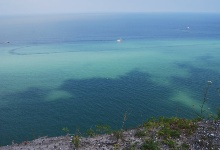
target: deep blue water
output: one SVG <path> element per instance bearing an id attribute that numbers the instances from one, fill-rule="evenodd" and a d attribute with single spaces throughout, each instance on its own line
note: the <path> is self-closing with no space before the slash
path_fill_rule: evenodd
<path id="1" fill-rule="evenodd" d="M 56 136 L 64 134 L 61 129 L 67 126 L 73 134 L 78 128 L 82 133 L 98 124 L 108 124 L 114 129 L 118 129 L 122 126 L 123 116 L 127 112 L 127 120 L 124 127 L 130 128 L 138 125 L 148 118 L 153 116 L 157 117 L 162 115 L 169 116 L 177 116 L 190 118 L 194 117 L 203 97 L 204 88 L 209 80 L 213 82 L 209 91 L 209 100 L 206 106 L 207 111 L 215 112 L 216 107 L 220 106 L 220 98 L 217 90 L 220 85 L 220 14 L 140 14 L 82 14 L 47 16 L 16 16 L 0 17 L 1 22 L 0 27 L 0 138 L 0 145 L 10 144 L 12 140 L 19 142 L 36 138 L 40 136 Z M 120 38 L 124 39 L 122 43 L 115 42 Z"/>
<path id="2" fill-rule="evenodd" d="M 1 25 L 0 23 L 1 33 L 0 40 L 2 41 L 9 40 L 14 43 L 19 44 L 27 43 L 36 44 L 42 43 L 65 42 L 100 41 L 110 41 L 115 40 L 115 38 L 123 37 L 125 39 L 166 39 L 203 38 L 219 38 L 219 14 L 171 14 L 166 14 L 83 14 L 67 15 L 45 16 L 31 16 L 1 17 Z M 190 30 L 186 29 L 190 26 Z"/>

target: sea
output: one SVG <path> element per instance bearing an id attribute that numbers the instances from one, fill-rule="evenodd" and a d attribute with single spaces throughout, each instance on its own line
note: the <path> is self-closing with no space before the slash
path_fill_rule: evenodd
<path id="1" fill-rule="evenodd" d="M 61 129 L 68 128 L 70 134 L 86 135 L 88 129 L 95 129 L 96 125 L 110 126 L 112 130 L 127 129 L 134 128 L 150 118 L 163 116 L 168 117 L 174 117 L 193 118 L 200 114 L 202 104 L 205 99 L 203 110 L 206 115 L 214 115 L 220 104 L 220 14 L 208 13 L 106 13 L 102 14 L 67 14 L 45 15 L 0 16 L 0 145 L 7 145 L 13 142 L 18 143 L 44 136 L 53 137 L 67 134 Z"/>

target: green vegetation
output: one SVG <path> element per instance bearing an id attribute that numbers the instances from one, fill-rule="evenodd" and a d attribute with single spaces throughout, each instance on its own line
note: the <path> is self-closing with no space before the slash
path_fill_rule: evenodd
<path id="1" fill-rule="evenodd" d="M 94 130 L 91 126 L 91 128 L 87 130 L 86 134 L 88 135 L 86 136 L 92 137 L 96 136 L 94 135 L 103 134 L 108 134 L 112 133 L 111 128 L 109 125 L 99 124 L 95 126 L 95 128 Z"/>
<path id="2" fill-rule="evenodd" d="M 158 119 L 152 118 L 147 121 L 143 126 L 150 135 L 150 132 L 154 130 L 156 132 L 153 134 L 158 135 L 158 138 L 161 138 L 162 143 L 166 145 L 170 148 L 175 148 L 177 147 L 175 142 L 174 139 L 178 138 L 182 134 L 188 135 L 189 136 L 197 129 L 197 125 L 195 121 L 181 118 L 174 117 L 170 118 L 161 117 Z"/>
<path id="3" fill-rule="evenodd" d="M 77 134 L 73 136 L 71 141 L 74 145 L 76 149 L 77 148 L 80 146 L 80 140 L 78 135 Z"/>
<path id="4" fill-rule="evenodd" d="M 114 144 L 114 150 L 120 150 L 120 145 L 118 144 Z"/>
<path id="5" fill-rule="evenodd" d="M 69 133 L 69 129 L 67 127 L 63 127 L 65 128 L 62 128 L 62 132 L 63 130 L 66 134 L 67 136 Z"/>
<path id="6" fill-rule="evenodd" d="M 87 135 L 90 137 L 94 137 L 96 135 L 95 131 L 91 128 L 87 130 Z"/>
<path id="7" fill-rule="evenodd" d="M 165 139 L 167 140 L 162 140 L 164 141 L 162 142 L 170 148 L 174 149 L 176 146 L 175 147 L 176 143 L 174 141 L 170 139 Z"/>
<path id="8" fill-rule="evenodd" d="M 125 112 L 123 116 L 123 119 L 121 129 L 116 131 L 113 131 L 113 135 L 116 139 L 117 143 L 119 140 L 119 138 L 122 142 L 126 141 L 124 139 L 123 130 L 124 132 L 124 125 L 127 120 L 127 112 Z"/>
<path id="9" fill-rule="evenodd" d="M 173 130 L 169 128 L 164 128 L 162 129 L 157 133 L 161 136 L 163 136 L 163 138 L 168 139 L 172 137 L 175 137 L 173 138 L 178 137 L 180 136 L 180 132 L 175 130 Z"/>
<path id="10" fill-rule="evenodd" d="M 184 142 L 181 146 L 181 149 L 184 150 L 185 150 L 189 149 L 189 145 L 188 145 L 185 143 Z"/>
<path id="11" fill-rule="evenodd" d="M 210 87 L 212 83 L 212 81 L 207 81 L 207 85 L 204 92 L 204 97 L 203 98 L 202 105 L 200 107 L 200 113 L 199 117 L 204 118 L 204 113 L 206 110 L 205 111 L 204 106 L 208 99 L 208 92 Z"/>
<path id="12" fill-rule="evenodd" d="M 116 139 L 117 143 L 118 142 L 120 138 L 123 142 L 124 141 L 123 130 L 117 130 L 119 131 L 115 131 L 114 130 L 113 135 Z"/>
<path id="13" fill-rule="evenodd" d="M 146 131 L 138 129 L 137 130 L 135 134 L 135 136 L 140 138 L 146 136 L 146 134 L 147 136 Z"/>
<path id="14" fill-rule="evenodd" d="M 138 143 L 136 142 L 130 145 L 130 146 L 125 149 L 127 150 L 137 150 Z"/>
<path id="15" fill-rule="evenodd" d="M 99 134 L 107 134 L 111 133 L 111 129 L 109 125 L 105 125 L 99 124 L 100 125 L 96 125 L 96 132 Z"/>
<path id="16" fill-rule="evenodd" d="M 148 130 L 155 128 L 158 128 L 158 134 L 164 137 L 165 138 L 178 137 L 180 134 L 180 130 L 183 133 L 190 135 L 191 134 L 197 129 L 197 127 L 196 123 L 192 120 L 184 119 L 175 117 L 169 118 L 161 117 L 158 119 L 151 119 L 145 123 L 144 124 L 143 126 Z"/>
<path id="17" fill-rule="evenodd" d="M 160 150 L 159 146 L 158 148 L 158 143 L 153 141 L 152 139 L 149 139 L 145 140 L 145 141 L 141 147 L 141 150 Z"/>
<path id="18" fill-rule="evenodd" d="M 217 111 L 217 115 L 216 119 L 219 120 L 220 118 L 220 108 L 218 108 Z"/>

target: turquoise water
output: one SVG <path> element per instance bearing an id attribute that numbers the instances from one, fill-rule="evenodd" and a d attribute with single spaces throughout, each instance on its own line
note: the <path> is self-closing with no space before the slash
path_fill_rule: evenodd
<path id="1" fill-rule="evenodd" d="M 81 132 L 100 123 L 108 124 L 116 129 L 121 127 L 123 116 L 126 111 L 128 119 L 125 124 L 126 127 L 134 127 L 152 116 L 177 116 L 190 118 L 195 116 L 195 111 L 199 111 L 199 107 L 203 98 L 203 91 L 209 80 L 213 82 L 209 94 L 209 99 L 204 109 L 211 112 L 215 112 L 216 107 L 220 105 L 220 98 L 216 89 L 220 86 L 220 51 L 220 29 L 218 25 L 219 14 L 194 14 L 190 17 L 186 14 L 134 14 L 108 15 L 107 19 L 105 15 L 85 15 L 61 16 L 57 18 L 51 16 L 32 18 L 28 17 L 0 18 L 4 21 L 0 26 L 3 33 L 0 38 L 0 130 L 0 145 L 10 144 L 13 139 L 17 142 L 28 140 L 42 136 L 55 136 L 63 134 L 61 128 L 68 127 L 73 134 L 78 128 Z M 122 38 L 124 42 L 116 43 L 117 38 Z M 22 18 L 25 23 L 19 23 Z"/>

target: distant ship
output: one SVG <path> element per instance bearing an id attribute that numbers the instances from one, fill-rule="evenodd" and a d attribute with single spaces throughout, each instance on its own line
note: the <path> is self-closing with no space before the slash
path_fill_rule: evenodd
<path id="1" fill-rule="evenodd" d="M 9 44 L 11 42 L 8 41 L 4 41 L 6 42 L 0 42 L 0 44 Z"/>

